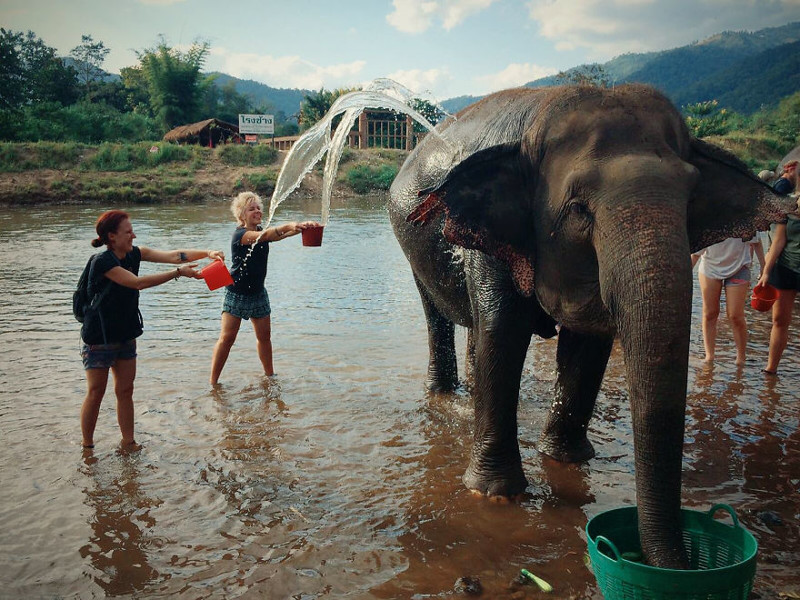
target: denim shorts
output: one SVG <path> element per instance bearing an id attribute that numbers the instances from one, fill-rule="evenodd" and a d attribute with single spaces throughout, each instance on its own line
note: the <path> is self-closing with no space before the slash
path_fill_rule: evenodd
<path id="1" fill-rule="evenodd" d="M 262 288 L 261 291 L 254 294 L 240 294 L 232 291 L 226 288 L 225 295 L 223 303 L 222 312 L 227 312 L 236 317 L 247 320 L 251 318 L 261 318 L 270 316 L 271 310 L 269 299 L 266 289 Z"/>
<path id="2" fill-rule="evenodd" d="M 738 271 L 730 277 L 726 278 L 724 281 L 724 286 L 750 284 L 751 274 L 749 265 L 745 265 Z"/>
<path id="3" fill-rule="evenodd" d="M 132 339 L 121 343 L 101 344 L 88 344 L 82 343 L 81 353 L 84 369 L 98 369 L 102 368 L 107 369 L 112 367 L 118 359 L 132 359 L 137 357 L 136 344 L 136 340 Z"/>

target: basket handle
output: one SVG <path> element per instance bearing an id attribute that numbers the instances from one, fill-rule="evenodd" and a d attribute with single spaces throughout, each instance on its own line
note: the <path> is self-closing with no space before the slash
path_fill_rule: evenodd
<path id="1" fill-rule="evenodd" d="M 740 528 L 741 526 L 733 508 L 725 503 L 720 503 L 713 506 L 709 510 L 707 514 L 709 517 L 713 519 L 716 512 L 721 509 L 727 512 L 731 516 L 733 523 L 733 528 Z"/>
<path id="2" fill-rule="evenodd" d="M 611 550 L 613 552 L 615 561 L 621 564 L 621 556 L 617 548 L 613 542 L 604 536 L 599 535 L 594 539 L 599 552 L 599 547 L 601 542 L 606 544 Z"/>

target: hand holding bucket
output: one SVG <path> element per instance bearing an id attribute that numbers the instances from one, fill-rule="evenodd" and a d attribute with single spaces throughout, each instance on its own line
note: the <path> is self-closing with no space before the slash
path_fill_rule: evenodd
<path id="1" fill-rule="evenodd" d="M 317 246 L 321 247 L 324 227 L 323 225 L 306 226 L 301 230 L 302 238 L 302 245 L 310 247 Z"/>
<path id="2" fill-rule="evenodd" d="M 778 290 L 770 284 L 762 285 L 757 285 L 752 289 L 751 307 L 757 311 L 764 312 L 771 308 L 778 296 Z"/>
<path id="3" fill-rule="evenodd" d="M 215 260 L 206 266 L 201 270 L 201 274 L 211 292 L 221 287 L 233 284 L 233 280 L 223 260 Z"/>

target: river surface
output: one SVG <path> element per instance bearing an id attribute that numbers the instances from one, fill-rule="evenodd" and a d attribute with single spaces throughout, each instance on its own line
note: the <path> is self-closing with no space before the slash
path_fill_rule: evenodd
<path id="1" fill-rule="evenodd" d="M 407 262 L 394 238 L 380 199 L 356 198 L 335 202 L 321 248 L 302 248 L 299 235 L 272 245 L 267 283 L 273 309 L 272 324 L 276 378 L 262 378 L 251 326 L 245 322 L 217 391 L 207 385 L 210 355 L 218 333 L 222 292 L 185 278 L 141 292 L 145 331 L 140 339 L 135 398 L 136 438 L 145 448 L 132 455 L 119 454 L 114 395 L 108 390 L 99 418 L 93 454 L 80 449 L 79 409 L 86 389 L 79 357 L 79 327 L 70 313 L 71 292 L 92 249 L 93 223 L 101 207 L 0 208 L 0 598 L 294 598 L 419 599 L 449 597 L 458 577 L 479 577 L 486 598 L 542 598 L 534 587 L 517 588 L 511 583 L 524 567 L 550 582 L 556 590 L 549 598 L 602 598 L 594 579 L 584 564 L 586 521 L 599 512 L 635 502 L 631 424 L 621 355 L 615 348 L 589 432 L 598 457 L 583 465 L 560 465 L 535 452 L 554 380 L 555 340 L 533 340 L 524 371 L 519 412 L 519 435 L 524 467 L 531 484 L 520 503 L 494 504 L 471 495 L 459 481 L 469 458 L 472 422 L 469 394 L 426 395 L 427 338 L 421 306 Z M 721 319 L 716 367 L 703 368 L 698 289 L 695 293 L 686 434 L 683 501 L 686 507 L 704 510 L 719 502 L 730 504 L 761 545 L 754 597 L 771 598 L 800 591 L 800 435 L 798 431 L 800 378 L 797 316 L 779 378 L 763 377 L 770 316 L 748 310 L 749 356 L 746 366 L 736 370 L 730 328 Z M 225 201 L 209 204 L 129 207 L 139 245 L 165 249 L 191 247 L 228 249 L 233 223 Z M 294 200 L 282 204 L 275 222 L 319 217 L 319 202 Z M 461 362 L 466 335 L 456 333 Z M 143 262 L 142 274 L 165 268 Z"/>

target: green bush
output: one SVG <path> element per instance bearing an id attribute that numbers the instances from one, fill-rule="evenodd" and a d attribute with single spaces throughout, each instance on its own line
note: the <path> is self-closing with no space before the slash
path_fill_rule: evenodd
<path id="1" fill-rule="evenodd" d="M 80 163 L 84 148 L 83 144 L 72 143 L 40 142 L 34 146 L 36 151 L 37 161 L 36 159 L 37 168 L 68 169 L 74 168 Z"/>
<path id="2" fill-rule="evenodd" d="M 226 144 L 217 147 L 216 152 L 219 159 L 224 163 L 233 166 L 264 166 L 272 164 L 276 159 L 279 152 L 270 146 L 263 144 L 252 146 L 245 144 Z"/>
<path id="3" fill-rule="evenodd" d="M 134 146 L 108 143 L 102 143 L 95 154 L 87 159 L 84 164 L 87 170 L 108 171 L 129 171 L 134 169 L 137 163 L 141 164 L 144 158 L 137 158 L 137 150 Z"/>
<path id="4" fill-rule="evenodd" d="M 194 153 L 194 146 L 185 146 L 163 142 L 151 144 L 146 144 L 147 150 L 146 166 L 154 166 L 168 163 L 185 162 L 192 160 Z"/>
<path id="5" fill-rule="evenodd" d="M 1 142 L 0 145 L 0 172 L 16 172 L 22 169 L 22 161 L 18 151 L 18 145 L 14 143 Z"/>
<path id="6" fill-rule="evenodd" d="M 253 191 L 263 196 L 271 194 L 274 189 L 278 174 L 276 171 L 269 170 L 264 173 L 251 173 L 243 176 L 236 181 L 234 188 L 239 191 Z"/>
<path id="7" fill-rule="evenodd" d="M 388 190 L 397 174 L 398 168 L 393 165 L 384 164 L 377 167 L 372 167 L 368 165 L 357 165 L 348 170 L 345 175 L 345 179 L 350 187 L 358 194 L 365 194 L 374 190 Z"/>

